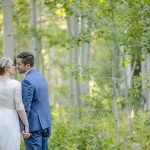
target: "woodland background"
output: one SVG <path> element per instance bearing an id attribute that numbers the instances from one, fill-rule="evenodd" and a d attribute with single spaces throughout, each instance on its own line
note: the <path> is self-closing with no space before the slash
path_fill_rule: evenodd
<path id="1" fill-rule="evenodd" d="M 49 88 L 49 95 L 53 121 L 52 131 L 49 143 L 49 150 L 129 150 L 140 149 L 149 150 L 150 148 L 150 68 L 150 0 L 12 0 L 1 0 L 0 10 L 1 8 L 0 19 L 0 56 L 10 56 L 13 60 L 20 51 L 30 51 L 34 53 L 36 60 L 35 67 L 43 73 L 47 80 Z M 20 81 L 23 77 L 17 74 L 16 77 Z"/>

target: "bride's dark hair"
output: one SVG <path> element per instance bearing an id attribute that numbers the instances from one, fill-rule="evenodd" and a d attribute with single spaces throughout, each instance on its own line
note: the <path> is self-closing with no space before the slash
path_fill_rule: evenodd
<path id="1" fill-rule="evenodd" d="M 0 66 L 0 74 L 1 76 L 5 74 L 5 68 Z"/>
<path id="2" fill-rule="evenodd" d="M 21 58 L 22 59 L 22 63 L 25 64 L 23 65 L 30 64 L 31 67 L 35 66 L 34 65 L 34 60 L 35 62 L 34 57 L 34 55 L 30 52 L 22 52 L 16 56 L 18 57 L 16 58 Z"/>

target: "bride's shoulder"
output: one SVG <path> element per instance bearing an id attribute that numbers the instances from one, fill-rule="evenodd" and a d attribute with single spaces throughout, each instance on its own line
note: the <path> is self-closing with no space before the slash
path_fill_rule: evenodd
<path id="1" fill-rule="evenodd" d="M 11 79 L 11 82 L 13 82 L 13 84 L 20 85 L 21 83 L 21 82 L 15 79 Z"/>

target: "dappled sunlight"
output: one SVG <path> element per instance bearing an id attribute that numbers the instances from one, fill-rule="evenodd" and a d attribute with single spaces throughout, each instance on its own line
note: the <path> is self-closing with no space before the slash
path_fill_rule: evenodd
<path id="1" fill-rule="evenodd" d="M 150 146 L 150 136 L 149 132 L 150 126 L 150 121 L 149 117 L 150 113 L 149 107 L 150 101 L 149 83 L 150 67 L 150 31 L 149 27 L 150 23 L 150 13 L 149 0 L 135 1 L 131 1 L 121 0 L 117 1 L 95 0 L 43 0 L 18 0 L 14 0 L 11 7 L 7 8 L 8 3 L 1 2 L 0 25 L 0 54 L 15 59 L 17 54 L 23 51 L 29 51 L 35 54 L 35 63 L 34 67 L 41 72 L 42 72 L 46 79 L 48 87 L 48 96 L 52 117 L 53 124 L 49 143 L 49 150 L 124 150 L 137 149 L 149 150 Z M 25 77 L 17 74 L 15 78 L 20 81 Z M 42 85 L 43 81 L 34 81 Z M 23 149 L 23 142 L 20 147 Z"/>
<path id="2" fill-rule="evenodd" d="M 99 2 L 104 3 L 106 1 L 104 0 L 99 0 Z"/>
<path id="3" fill-rule="evenodd" d="M 89 83 L 90 91 L 89 92 L 91 97 L 94 96 L 98 96 L 98 93 L 96 93 L 100 90 L 99 89 L 95 81 L 93 80 L 92 79 Z"/>
<path id="4" fill-rule="evenodd" d="M 56 7 L 60 8 L 58 9 L 54 12 L 58 15 L 65 17 L 66 16 L 65 9 L 61 8 L 60 9 L 61 5 L 57 5 Z"/>

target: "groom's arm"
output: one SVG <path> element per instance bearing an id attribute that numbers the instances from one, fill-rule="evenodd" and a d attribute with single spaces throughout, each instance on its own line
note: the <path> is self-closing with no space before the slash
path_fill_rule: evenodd
<path id="1" fill-rule="evenodd" d="M 22 98 L 25 109 L 27 116 L 28 118 L 30 111 L 30 109 L 33 98 L 34 89 L 31 83 L 27 80 L 23 80 L 22 83 Z"/>
<path id="2" fill-rule="evenodd" d="M 34 90 L 33 92 L 34 89 L 29 81 L 25 80 L 23 80 L 21 84 L 22 84 L 22 99 L 26 113 L 27 117 L 28 118 L 30 111 L 31 104 L 32 102 L 33 94 Z M 25 128 L 25 127 L 23 123 L 19 117 L 20 122 L 19 120 L 20 124 L 20 128 L 21 132 L 26 129 Z"/>

